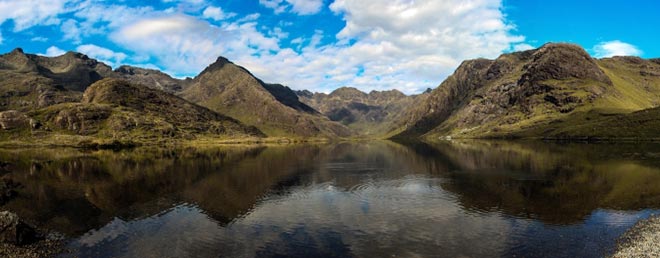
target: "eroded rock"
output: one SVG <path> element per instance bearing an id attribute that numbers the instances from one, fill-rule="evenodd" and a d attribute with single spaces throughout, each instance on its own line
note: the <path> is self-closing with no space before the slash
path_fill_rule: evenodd
<path id="1" fill-rule="evenodd" d="M 15 245 L 24 245 L 33 243 L 38 240 L 38 235 L 35 229 L 22 221 L 20 219 L 17 215 L 8 211 L 4 211 L 0 213 L 0 243 L 7 243 Z"/>
<path id="2" fill-rule="evenodd" d="M 9 130 L 27 127 L 29 125 L 27 116 L 20 112 L 15 110 L 10 110 L 8 111 L 0 112 L 0 127 L 4 130 Z"/>

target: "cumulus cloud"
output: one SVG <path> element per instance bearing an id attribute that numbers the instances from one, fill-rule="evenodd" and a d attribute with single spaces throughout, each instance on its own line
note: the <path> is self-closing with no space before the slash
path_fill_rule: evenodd
<path id="1" fill-rule="evenodd" d="M 39 54 L 43 56 L 53 57 L 62 55 L 66 53 L 67 52 L 55 46 L 52 46 L 48 48 L 47 49 L 45 54 Z"/>
<path id="2" fill-rule="evenodd" d="M 522 44 L 517 44 L 513 46 L 513 51 L 523 51 L 528 50 L 535 49 L 535 47 L 531 45 L 524 43 L 520 43 Z"/>
<path id="3" fill-rule="evenodd" d="M 119 65 L 127 58 L 126 54 L 120 52 L 116 52 L 106 48 L 91 44 L 87 44 L 85 45 L 81 45 L 76 48 L 77 51 L 99 60 L 113 67 L 117 67 Z"/>
<path id="4" fill-rule="evenodd" d="M 304 36 L 298 35 L 293 39 L 288 39 L 289 33 L 285 25 L 263 23 L 258 13 L 226 20 L 232 15 L 219 7 L 207 6 L 192 13 L 173 9 L 157 10 L 152 7 L 128 6 L 98 2 L 80 6 L 73 15 L 83 40 L 88 35 L 108 35 L 110 41 L 121 48 L 124 53 L 93 45 L 82 45 L 77 50 L 113 65 L 124 63 L 151 63 L 178 77 L 197 74 L 219 56 L 224 56 L 250 70 L 265 81 L 283 83 L 295 89 L 306 89 L 327 92 L 341 86 L 354 86 L 366 91 L 396 88 L 407 93 L 419 92 L 429 87 L 435 87 L 455 69 L 463 60 L 480 57 L 493 58 L 506 51 L 528 49 L 530 45 L 523 43 L 524 37 L 512 34 L 514 27 L 506 22 L 499 0 L 476 0 L 467 2 L 459 0 L 438 1 L 428 0 L 406 1 L 374 0 L 370 1 L 350 0 L 335 0 L 329 9 L 346 22 L 340 33 L 332 34 L 318 30 Z M 324 1 L 260 0 L 261 4 L 278 12 L 309 14 L 320 12 Z M 213 24 L 209 20 L 223 20 L 221 24 Z"/>
<path id="5" fill-rule="evenodd" d="M 69 19 L 62 23 L 61 27 L 60 27 L 63 34 L 63 39 L 65 40 L 69 40 L 73 41 L 73 43 L 77 44 L 81 42 L 81 35 L 82 33 L 77 21 L 72 19 Z"/>
<path id="6" fill-rule="evenodd" d="M 126 25 L 110 35 L 112 40 L 131 50 L 148 54 L 155 57 L 159 60 L 159 64 L 180 75 L 190 75 L 198 72 L 211 63 L 220 55 L 226 55 L 235 56 L 239 53 L 247 55 L 279 50 L 277 39 L 264 36 L 256 29 L 257 23 L 253 22 L 243 23 L 230 23 L 220 27 L 215 26 L 191 16 L 183 15 L 173 15 L 161 17 L 144 19 Z"/>
<path id="7" fill-rule="evenodd" d="M 595 56 L 599 58 L 618 56 L 638 56 L 642 54 L 642 51 L 635 46 L 634 45 L 617 40 L 612 41 L 602 42 L 594 47 Z"/>
<path id="8" fill-rule="evenodd" d="M 205 18 L 212 19 L 218 21 L 233 17 L 237 14 L 233 13 L 226 13 L 219 7 L 208 6 L 203 12 L 203 17 Z"/>
<path id="9" fill-rule="evenodd" d="M 13 0 L 0 0 L 0 25 L 9 20 L 13 20 L 14 24 L 14 31 L 21 31 L 37 25 L 55 25 L 61 23 L 57 15 L 75 10 L 76 7 L 82 0 L 23 0 L 19 1 Z"/>
<path id="10" fill-rule="evenodd" d="M 487 57 L 492 58 L 511 48 L 512 43 L 521 43 L 525 38 L 509 33 L 514 28 L 506 22 L 500 8 L 501 3 L 497 0 L 459 1 L 435 1 L 431 0 L 401 1 L 376 0 L 372 1 L 349 0 L 336 0 L 329 8 L 338 15 L 342 15 L 347 25 L 335 36 L 341 41 L 331 47 L 322 47 L 318 52 L 307 51 L 303 53 L 313 65 L 324 61 L 326 66 L 319 70 L 327 72 L 324 83 L 331 88 L 343 85 L 357 86 L 365 90 L 395 88 L 401 89 L 409 93 L 418 92 L 428 87 L 434 87 L 452 71 L 462 60 L 479 57 Z M 360 76 L 355 75 L 355 70 L 365 70 Z"/>
<path id="11" fill-rule="evenodd" d="M 271 9 L 277 14 L 282 13 L 288 10 L 291 12 L 296 13 L 302 15 L 311 15 L 320 12 L 323 6 L 323 0 L 259 0 L 259 3 L 264 6 Z"/>
<path id="12" fill-rule="evenodd" d="M 48 38 L 44 37 L 34 37 L 30 40 L 33 42 L 47 42 L 48 40 Z"/>

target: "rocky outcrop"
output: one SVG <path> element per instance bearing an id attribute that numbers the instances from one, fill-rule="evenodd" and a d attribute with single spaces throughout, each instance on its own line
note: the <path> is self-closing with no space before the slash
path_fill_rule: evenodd
<path id="1" fill-rule="evenodd" d="M 483 59 L 465 61 L 456 69 L 455 73 L 446 79 L 439 87 L 432 91 L 424 101 L 412 107 L 406 112 L 401 121 L 403 121 L 403 130 L 394 137 L 400 138 L 417 137 L 431 130 L 447 119 L 455 110 L 464 107 L 472 97 L 477 97 L 476 90 L 484 86 L 484 82 L 489 73 L 491 65 L 494 61 Z M 497 75 L 489 75 L 492 77 Z"/>
<path id="2" fill-rule="evenodd" d="M 14 110 L 10 110 L 8 111 L 0 112 L 0 128 L 4 130 L 20 129 L 29 127 L 29 118 L 24 114 L 18 111 Z"/>
<path id="3" fill-rule="evenodd" d="M 191 80 L 182 80 L 176 79 L 160 71 L 152 69 L 147 69 L 129 66 L 121 66 L 113 71 L 120 77 L 132 83 L 143 85 L 170 93 L 175 93 L 183 91 L 189 84 Z"/>
<path id="4" fill-rule="evenodd" d="M 80 135 L 90 135 L 95 134 L 101 130 L 103 126 L 103 122 L 109 118 L 112 112 L 111 108 L 106 106 L 90 105 L 71 105 L 60 110 L 52 119 L 52 123 L 55 125 L 54 128 L 64 129 Z"/>
<path id="5" fill-rule="evenodd" d="M 37 233 L 35 229 L 19 219 L 19 218 L 16 214 L 6 211 L 2 211 L 0 214 L 0 243 L 7 243 L 15 245 L 24 245 L 32 243 L 39 239 Z"/>

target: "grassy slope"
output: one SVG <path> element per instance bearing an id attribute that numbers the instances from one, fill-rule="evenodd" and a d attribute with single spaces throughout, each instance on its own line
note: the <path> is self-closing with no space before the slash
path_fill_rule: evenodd
<path id="1" fill-rule="evenodd" d="M 659 109 L 652 109 L 660 105 L 660 76 L 640 76 L 640 71 L 646 67 L 650 69 L 659 69 L 657 64 L 645 61 L 641 64 L 629 63 L 623 58 L 597 60 L 598 67 L 611 79 L 613 85 L 606 88 L 605 92 L 593 101 L 584 103 L 569 113 L 562 113 L 552 109 L 552 104 L 543 104 L 535 106 L 530 114 L 525 114 L 514 108 L 499 118 L 474 128 L 462 128 L 456 126 L 462 110 L 458 111 L 440 126 L 423 137 L 431 139 L 450 135 L 456 138 L 603 138 L 611 139 L 616 138 L 636 139 L 649 138 L 657 139 L 659 134 L 654 131 L 660 131 L 660 125 L 657 121 L 660 117 Z M 588 81 L 548 80 L 543 83 L 552 84 L 574 96 L 585 97 L 590 91 L 587 86 L 593 83 Z M 518 73 L 513 73 L 505 77 L 510 78 L 519 77 Z M 512 123 L 504 122 L 507 118 L 517 122 Z M 646 112 L 635 112 L 646 109 L 651 109 Z"/>

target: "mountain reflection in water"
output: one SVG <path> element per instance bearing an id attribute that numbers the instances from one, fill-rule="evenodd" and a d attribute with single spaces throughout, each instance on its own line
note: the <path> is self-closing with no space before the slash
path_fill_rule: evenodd
<path id="1" fill-rule="evenodd" d="M 660 205 L 660 144 L 552 144 L 540 142 L 471 141 L 467 142 L 401 143 L 375 141 L 319 145 L 261 146 L 232 146 L 212 148 L 139 149 L 120 151 L 81 151 L 69 149 L 0 150 L 0 173 L 22 184 L 18 197 L 3 205 L 28 220 L 71 237 L 72 256 L 95 257 L 260 257 L 285 256 L 299 257 L 470 256 L 599 257 L 611 251 L 618 236 L 638 220 L 656 212 Z"/>

